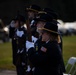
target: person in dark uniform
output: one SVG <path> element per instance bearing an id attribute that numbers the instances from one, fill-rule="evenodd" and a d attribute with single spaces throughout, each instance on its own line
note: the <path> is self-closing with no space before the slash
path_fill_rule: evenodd
<path id="1" fill-rule="evenodd" d="M 40 31 L 39 28 L 43 28 L 45 26 L 46 22 L 52 22 L 53 17 L 52 16 L 48 14 L 43 12 L 39 12 L 38 16 L 35 18 L 35 21 L 37 21 L 36 25 L 37 27 L 37 31 L 39 34 L 38 40 L 36 41 L 34 45 L 35 45 L 36 49 L 41 47 L 41 43 L 42 44 L 46 42 L 41 41 L 42 37 L 41 29 Z"/>
<path id="2" fill-rule="evenodd" d="M 26 8 L 26 15 L 27 13 L 26 17 L 27 15 L 27 20 L 29 20 L 29 23 L 31 31 L 32 36 L 37 37 L 38 37 L 38 33 L 36 32 L 36 28 L 34 19 L 37 15 L 40 10 L 41 12 L 41 7 L 37 5 L 33 4 L 34 5 L 30 5 L 30 6 Z M 27 25 L 27 22 L 26 23 Z"/>
<path id="3" fill-rule="evenodd" d="M 57 22 L 57 14 L 52 12 L 51 14 L 49 10 L 49 13 L 45 11 L 45 12 L 42 13 L 40 14 L 39 14 L 40 16 L 36 18 L 35 20 L 37 20 L 37 23 L 36 26 L 37 26 L 37 30 L 39 34 L 39 37 L 38 40 L 35 42 L 35 47 L 37 51 L 40 48 L 43 43 L 46 43 L 41 41 L 42 36 L 41 36 L 42 34 L 40 30 L 38 30 L 39 27 L 44 27 L 44 26 L 46 22 L 52 22 L 58 24 L 58 22 Z M 62 39 L 61 36 L 60 36 L 61 34 L 58 35 L 58 38 L 59 38 L 58 42 L 61 48 L 62 49 Z M 61 64 L 63 65 L 61 67 L 62 69 L 60 69 L 62 74 L 62 70 L 63 72 L 66 72 L 66 70 L 65 70 L 65 65 L 64 65 L 64 62 L 62 58 L 62 63 Z M 47 15 L 46 17 L 45 15 Z M 47 14 L 49 14 L 47 15 Z M 62 54 L 62 52 L 61 53 Z M 48 16 L 49 15 L 49 16 Z M 61 50 L 62 51 L 62 50 Z"/>
<path id="4" fill-rule="evenodd" d="M 41 48 L 37 51 L 36 50 L 33 46 L 29 47 L 28 47 L 26 43 L 26 45 L 28 48 L 28 55 L 29 59 L 34 66 L 35 67 L 33 75 L 63 75 L 63 73 L 61 74 L 59 70 L 60 66 L 58 65 L 62 62 L 60 62 L 62 58 L 62 56 L 60 50 L 61 52 L 60 48 L 61 49 L 58 43 L 58 26 L 53 23 L 47 22 L 43 28 L 38 28 L 42 30 L 42 41 L 46 41 L 45 42 L 42 46 L 41 44 Z"/>
<path id="5" fill-rule="evenodd" d="M 54 23 L 61 24 L 59 22 L 57 23 L 57 20 L 58 20 L 58 13 L 55 12 L 53 9 L 50 9 L 50 8 L 45 8 L 43 9 L 44 12 L 47 12 L 48 14 L 51 14 L 53 16 L 53 21 Z M 62 35 L 60 34 L 58 35 L 58 38 L 60 38 L 60 40 L 59 40 L 59 45 L 61 49 L 61 53 L 63 58 L 63 40 L 62 40 Z M 64 65 L 64 60 L 62 59 L 61 67 L 62 68 L 61 71 L 63 71 L 65 73 L 66 72 L 65 65 Z M 60 33 L 60 32 L 59 32 Z"/>
<path id="6" fill-rule="evenodd" d="M 61 23 L 57 22 L 58 18 L 58 13 L 55 13 L 57 12 L 52 9 L 48 8 L 44 8 L 43 11 L 49 13 L 47 14 L 51 14 L 53 18 L 53 22 L 59 24 Z M 63 43 L 61 34 L 57 37 L 59 37 L 61 41 L 60 40 L 59 44 L 61 48 L 61 52 L 64 52 L 62 51 L 63 49 Z"/>
<path id="7" fill-rule="evenodd" d="M 26 49 L 25 45 L 26 37 L 26 28 L 23 26 L 25 22 L 25 17 L 21 15 L 20 15 L 16 16 L 16 17 L 11 23 L 9 29 L 9 36 L 12 40 L 12 45 L 13 59 L 13 63 L 16 67 L 17 75 L 26 75 L 26 63 L 27 65 L 26 60 Z"/>
<path id="8" fill-rule="evenodd" d="M 31 22 L 37 15 L 40 10 L 41 12 L 41 10 L 40 6 L 33 4 L 35 5 L 30 5 L 30 6 L 26 8 L 27 17 L 29 20 L 31 25 Z"/>
<path id="9" fill-rule="evenodd" d="M 38 29 L 40 26 L 40 28 L 43 27 L 44 27 L 44 26 L 47 21 L 51 21 L 52 19 L 52 17 L 45 13 L 38 13 L 38 17 L 33 19 L 35 20 L 33 21 L 37 21 L 37 24 L 35 24 L 37 28 Z M 36 49 L 41 46 L 41 44 L 45 43 L 41 41 L 41 34 L 40 30 L 39 30 L 35 30 L 38 32 L 38 37 L 36 41 L 35 40 L 34 44 L 36 48 Z M 32 72 L 34 68 L 35 67 L 32 67 Z M 27 42 L 26 41 L 26 43 L 27 43 Z M 29 43 L 28 44 L 29 46 Z"/>

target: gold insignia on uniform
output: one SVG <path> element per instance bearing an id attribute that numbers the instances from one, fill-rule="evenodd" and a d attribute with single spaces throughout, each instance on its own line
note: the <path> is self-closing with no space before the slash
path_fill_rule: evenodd
<path id="1" fill-rule="evenodd" d="M 16 42 L 18 45 L 18 40 Z"/>
<path id="2" fill-rule="evenodd" d="M 38 51 L 38 46 L 36 46 L 36 51 Z"/>

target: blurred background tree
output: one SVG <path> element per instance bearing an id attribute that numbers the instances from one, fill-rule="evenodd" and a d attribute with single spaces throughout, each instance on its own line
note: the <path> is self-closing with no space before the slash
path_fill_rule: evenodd
<path id="1" fill-rule="evenodd" d="M 65 22 L 69 21 L 68 22 L 76 21 L 76 8 L 75 10 L 76 4 L 76 0 L 0 0 L 0 18 L 3 20 L 5 24 L 9 24 L 9 23 L 11 20 L 12 19 L 16 16 L 18 10 L 19 12 L 20 10 L 20 14 L 21 12 L 24 16 L 25 14 L 25 7 L 26 7 L 32 4 L 36 4 L 40 6 L 42 8 L 48 7 L 54 9 L 59 15 L 59 19 L 63 20 Z"/>

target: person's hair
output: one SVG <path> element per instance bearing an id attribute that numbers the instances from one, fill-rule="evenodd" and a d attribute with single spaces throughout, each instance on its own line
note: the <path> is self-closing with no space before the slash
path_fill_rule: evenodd
<path id="1" fill-rule="evenodd" d="M 49 39 L 52 41 L 56 40 L 59 44 L 61 41 L 60 36 L 59 35 L 54 33 L 50 33 L 51 38 Z"/>
<path id="2" fill-rule="evenodd" d="M 48 33 L 50 37 L 50 41 L 54 41 L 55 39 L 57 42 L 59 39 L 58 39 L 58 34 L 47 31 L 46 31 L 46 33 Z M 44 31 L 45 32 L 45 31 Z"/>
<path id="3" fill-rule="evenodd" d="M 51 35 L 50 40 L 53 41 L 55 40 L 58 41 L 58 35 L 54 33 L 50 33 L 50 37 Z"/>
<path id="4" fill-rule="evenodd" d="M 58 43 L 61 43 L 61 39 L 59 34 L 58 37 Z"/>

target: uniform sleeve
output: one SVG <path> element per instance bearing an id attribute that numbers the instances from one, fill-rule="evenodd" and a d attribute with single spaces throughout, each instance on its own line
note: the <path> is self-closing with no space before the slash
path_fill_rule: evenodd
<path id="1" fill-rule="evenodd" d="M 37 66 L 41 66 L 45 64 L 46 64 L 47 58 L 47 57 L 46 53 L 41 54 L 36 51 L 35 50 L 34 48 L 30 48 L 28 51 L 28 55 L 29 59 L 33 65 Z"/>
<path id="2" fill-rule="evenodd" d="M 55 65 L 55 66 L 59 64 L 60 63 L 62 58 L 61 54 L 61 50 L 58 45 L 54 44 L 50 46 L 49 49 L 51 50 L 48 50 L 49 60 L 50 64 Z"/>
<path id="3" fill-rule="evenodd" d="M 13 37 L 15 32 L 15 28 L 10 26 L 9 27 L 9 37 L 12 38 Z"/>
<path id="4" fill-rule="evenodd" d="M 47 48 L 47 52 L 43 52 L 39 50 L 37 50 L 41 52 L 37 52 L 34 48 L 30 48 L 28 51 L 28 55 L 31 62 L 36 66 L 43 66 L 49 63 L 52 67 L 52 65 L 57 66 L 60 62 L 62 57 L 61 56 L 61 52 L 59 46 L 58 48 L 58 44 L 54 44 L 56 43 L 52 44 L 48 45 L 50 44 L 48 44 L 43 47 Z"/>

